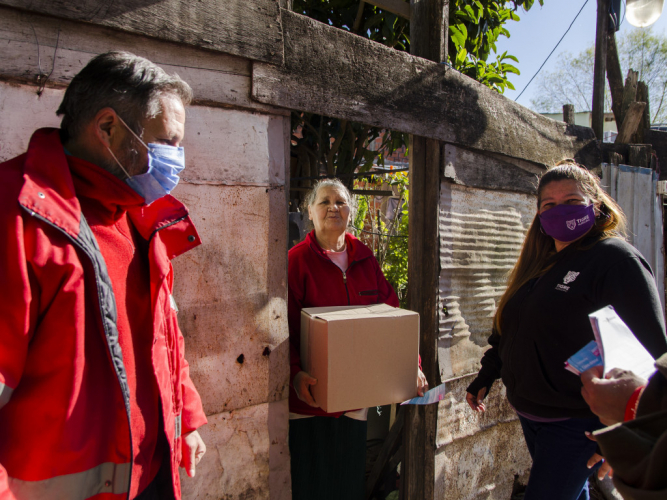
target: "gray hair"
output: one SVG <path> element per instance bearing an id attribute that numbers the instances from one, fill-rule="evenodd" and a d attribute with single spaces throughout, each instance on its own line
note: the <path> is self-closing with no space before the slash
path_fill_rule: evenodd
<path id="1" fill-rule="evenodd" d="M 177 75 L 170 75 L 151 61 L 128 52 L 112 51 L 94 57 L 72 80 L 57 111 L 58 116 L 62 115 L 61 132 L 64 141 L 77 136 L 98 111 L 106 107 L 114 109 L 118 114 L 137 135 L 142 135 L 141 124 L 144 120 L 157 116 L 161 112 L 160 95 L 169 94 L 179 97 L 186 107 L 193 99 L 192 88 Z"/>
<path id="2" fill-rule="evenodd" d="M 336 189 L 342 194 L 350 208 L 350 215 L 348 225 L 353 225 L 357 210 L 357 201 L 345 185 L 338 178 L 327 178 L 317 181 L 310 191 L 306 195 L 303 201 L 302 206 L 303 212 L 307 212 L 308 207 L 312 206 L 315 202 L 320 189 L 328 187 Z M 309 226 L 312 226 L 312 222 L 308 220 Z"/>

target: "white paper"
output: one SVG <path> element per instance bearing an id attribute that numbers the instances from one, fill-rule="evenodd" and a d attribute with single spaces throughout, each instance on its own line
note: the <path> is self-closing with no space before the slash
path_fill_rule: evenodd
<path id="1" fill-rule="evenodd" d="M 418 405 L 422 405 L 436 403 L 443 399 L 445 392 L 445 385 L 444 383 L 426 392 L 423 397 L 416 397 L 409 400 L 403 402 L 401 405 L 412 404 Z"/>
<path id="2" fill-rule="evenodd" d="M 597 343 L 600 348 L 605 375 L 614 368 L 629 370 L 647 380 L 655 371 L 655 361 L 652 357 L 614 310 L 612 306 L 608 306 L 588 315 L 590 320 Z"/>

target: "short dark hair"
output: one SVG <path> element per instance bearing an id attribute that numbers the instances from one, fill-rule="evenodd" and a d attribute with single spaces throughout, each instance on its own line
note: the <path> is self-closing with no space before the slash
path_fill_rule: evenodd
<path id="1" fill-rule="evenodd" d="M 134 132 L 141 136 L 140 124 L 143 120 L 153 118 L 161 112 L 160 95 L 170 94 L 178 96 L 186 107 L 192 100 L 192 88 L 177 75 L 170 75 L 151 61 L 128 52 L 112 51 L 95 56 L 72 80 L 57 111 L 58 116 L 62 115 L 61 132 L 64 141 L 77 136 L 98 111 L 106 107 L 112 107 Z"/>

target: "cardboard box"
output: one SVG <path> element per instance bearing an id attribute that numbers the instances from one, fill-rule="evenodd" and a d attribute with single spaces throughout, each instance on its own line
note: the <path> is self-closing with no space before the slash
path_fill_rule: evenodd
<path id="1" fill-rule="evenodd" d="M 416 396 L 417 386 L 419 346 L 419 315 L 415 312 L 399 309 L 383 304 L 367 306 L 356 306 L 303 308 L 301 318 L 301 352 L 302 368 L 319 381 L 310 389 L 315 401 L 327 412 L 337 412 L 401 402 Z"/>

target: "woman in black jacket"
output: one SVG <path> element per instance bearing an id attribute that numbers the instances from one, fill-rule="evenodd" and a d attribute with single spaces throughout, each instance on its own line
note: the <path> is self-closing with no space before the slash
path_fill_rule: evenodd
<path id="1" fill-rule="evenodd" d="M 501 378 L 506 387 L 507 398 L 518 414 L 533 463 L 524 500 L 588 500 L 587 477 L 594 471 L 586 464 L 597 449 L 595 443 L 587 439 L 584 433 L 603 426 L 581 397 L 581 379 L 564 369 L 564 362 L 594 338 L 587 315 L 610 304 L 652 355 L 657 358 L 667 350 L 663 312 L 650 266 L 636 249 L 623 240 L 625 218 L 619 206 L 601 188 L 598 178 L 571 160 L 565 160 L 547 171 L 539 181 L 537 213 L 527 234 L 519 259 L 509 276 L 507 289 L 499 302 L 489 343 L 492 347 L 483 354 L 479 375 L 468 388 L 467 401 L 474 411 L 485 411 L 483 400 L 496 378 Z"/>

